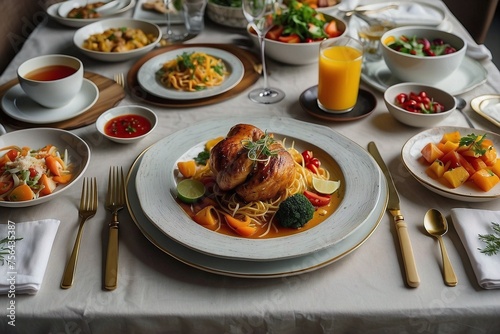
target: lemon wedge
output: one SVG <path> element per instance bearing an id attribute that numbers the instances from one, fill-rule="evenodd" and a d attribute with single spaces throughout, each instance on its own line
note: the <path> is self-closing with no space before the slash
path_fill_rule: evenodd
<path id="1" fill-rule="evenodd" d="M 312 179 L 312 183 L 314 190 L 322 194 L 332 194 L 336 191 L 337 191 L 340 186 L 340 181 L 326 180 L 320 178 L 314 177 Z"/>
<path id="2" fill-rule="evenodd" d="M 177 196 L 182 202 L 190 204 L 195 202 L 202 197 L 205 193 L 205 187 L 203 183 L 197 180 L 191 179 L 184 179 L 178 183 L 177 188 Z"/>

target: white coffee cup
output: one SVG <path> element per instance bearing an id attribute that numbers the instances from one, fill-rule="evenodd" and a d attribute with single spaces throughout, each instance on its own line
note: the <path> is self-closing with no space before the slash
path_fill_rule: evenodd
<path id="1" fill-rule="evenodd" d="M 68 104 L 80 91 L 82 86 L 84 70 L 82 62 L 78 59 L 72 56 L 57 54 L 36 57 L 28 60 L 21 64 L 17 71 L 17 76 L 21 87 L 28 97 L 43 106 L 49 108 L 58 108 Z"/>

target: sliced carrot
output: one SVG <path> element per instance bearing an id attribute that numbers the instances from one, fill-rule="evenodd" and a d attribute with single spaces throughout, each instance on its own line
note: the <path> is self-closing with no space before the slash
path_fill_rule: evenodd
<path id="1" fill-rule="evenodd" d="M 481 157 L 482 160 L 489 166 L 493 166 L 495 163 L 497 159 L 497 152 L 495 148 L 494 147 L 490 147 Z"/>
<path id="2" fill-rule="evenodd" d="M 39 184 L 42 185 L 42 189 L 40 191 L 40 196 L 44 196 L 48 195 L 52 193 L 56 187 L 56 182 L 50 178 L 45 174 L 42 174 L 41 178 L 40 176 Z"/>
<path id="3" fill-rule="evenodd" d="M 177 163 L 177 168 L 178 166 L 179 171 L 184 177 L 189 178 L 193 177 L 195 175 L 196 171 L 196 164 L 194 160 L 190 160 L 188 161 L 181 161 Z"/>
<path id="4" fill-rule="evenodd" d="M 48 168 L 53 175 L 60 176 L 62 167 L 58 160 L 54 157 L 54 156 L 50 155 L 46 157 L 45 158 L 45 162 Z"/>
<path id="5" fill-rule="evenodd" d="M 70 173 L 66 174 L 62 174 L 58 176 L 53 176 L 52 178 L 56 183 L 65 184 L 69 182 L 72 178 L 72 174 Z"/>
<path id="6" fill-rule="evenodd" d="M 248 237 L 252 235 L 257 231 L 257 227 L 252 225 L 251 224 L 251 220 L 249 216 L 245 216 L 245 220 L 243 221 L 236 218 L 228 214 L 224 214 L 225 219 L 228 225 L 237 233 L 245 237 Z"/>
<path id="7" fill-rule="evenodd" d="M 8 197 L 9 201 L 23 201 L 32 200 L 34 197 L 34 193 L 30 187 L 26 184 L 21 184 L 12 190 Z"/>
<path id="8" fill-rule="evenodd" d="M 500 177 L 500 159 L 497 159 L 495 163 L 491 166 L 491 170 L 498 176 Z"/>
<path id="9" fill-rule="evenodd" d="M 218 217 L 216 212 L 215 207 L 210 205 L 197 212 L 193 218 L 195 222 L 210 229 L 214 229 L 217 228 L 219 222 L 218 221 Z"/>

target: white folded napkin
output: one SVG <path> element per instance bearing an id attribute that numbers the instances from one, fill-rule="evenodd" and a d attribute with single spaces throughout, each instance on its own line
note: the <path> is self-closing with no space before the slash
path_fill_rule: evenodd
<path id="1" fill-rule="evenodd" d="M 481 287 L 485 289 L 493 289 L 500 288 L 500 254 L 489 256 L 479 251 L 487 245 L 477 237 L 479 234 L 483 235 L 492 234 L 493 231 L 491 222 L 500 223 L 500 211 L 495 211 L 461 208 L 456 208 L 451 210 L 451 215 L 454 226 L 467 252 L 478 282 Z"/>
<path id="2" fill-rule="evenodd" d="M 3 255 L 3 264 L 0 260 L 0 294 L 36 294 L 41 286 L 53 243 L 60 221 L 53 219 L 46 219 L 34 221 L 18 223 L 10 221 L 5 224 L 0 224 L 0 240 L 7 238 L 7 243 L 3 243 L 0 248 L 4 248 L 3 253 L 9 253 Z M 13 239 L 22 239 L 16 241 Z"/>

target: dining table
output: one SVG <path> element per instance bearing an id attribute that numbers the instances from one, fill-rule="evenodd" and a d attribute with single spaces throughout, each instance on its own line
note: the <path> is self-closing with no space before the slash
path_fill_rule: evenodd
<path id="1" fill-rule="evenodd" d="M 19 208 L 0 207 L 0 224 L 57 218 L 60 222 L 52 247 L 42 285 L 36 294 L 15 294 L 15 326 L 9 325 L 8 308 L 13 298 L 0 295 L 0 333 L 336 333 L 497 333 L 500 329 L 500 289 L 482 289 L 477 281 L 469 258 L 451 220 L 451 209 L 458 208 L 500 210 L 500 199 L 476 202 L 455 200 L 435 193 L 423 186 L 408 172 L 401 160 L 401 148 L 411 138 L 425 129 L 403 125 L 390 115 L 384 103 L 382 91 L 362 79 L 360 88 L 374 96 L 376 104 L 370 114 L 363 118 L 341 121 L 324 119 L 305 111 L 300 102 L 301 93 L 318 83 L 318 64 L 288 65 L 267 58 L 269 84 L 283 90 L 286 95 L 282 102 L 259 105 L 248 98 L 248 92 L 264 83 L 259 73 L 253 82 L 236 94 L 211 102 L 189 105 L 166 105 L 138 94 L 130 71 L 137 71 L 138 58 L 117 62 L 104 62 L 83 55 L 72 43 L 76 28 L 66 26 L 40 13 L 41 20 L 0 78 L 0 86 L 16 80 L 16 69 L 26 60 L 44 54 L 69 54 L 81 59 L 87 76 L 112 80 L 120 72 L 126 77 L 124 97 L 107 96 L 113 103 L 105 107 L 139 105 L 152 109 L 158 117 L 158 125 L 150 135 L 133 144 L 119 144 L 106 139 L 97 130 L 94 121 L 86 119 L 79 124 L 69 123 L 63 127 L 83 139 L 90 146 L 91 158 L 84 176 L 97 178 L 99 204 L 97 212 L 85 225 L 73 287 L 66 289 L 60 288 L 61 278 L 77 233 L 82 179 L 56 199 L 39 205 Z M 399 194 L 420 280 L 418 287 L 408 287 L 397 234 L 392 216 L 383 209 L 374 226 L 365 237 L 347 251 L 324 263 L 276 275 L 236 275 L 206 268 L 176 255 L 154 240 L 155 236 L 147 233 L 139 220 L 146 218 L 131 213 L 130 206 L 119 212 L 119 256 L 117 289 L 108 292 L 103 286 L 104 269 L 110 214 L 105 208 L 109 166 L 121 166 L 127 175 L 136 172 L 137 159 L 150 147 L 176 133 L 208 122 L 250 120 L 254 117 L 268 120 L 270 125 L 279 126 L 280 122 L 291 120 L 303 125 L 303 131 L 308 131 L 308 125 L 325 127 L 366 150 L 369 142 L 375 142 L 392 175 Z M 246 30 L 219 25 L 206 18 L 203 32 L 183 44 L 228 46 L 241 49 L 259 65 L 258 46 L 252 45 Z M 489 58 L 476 60 L 487 73 L 484 82 L 459 94 L 468 104 L 463 110 L 473 122 L 477 133 L 483 130 L 499 133 L 499 127 L 471 109 L 470 100 L 485 94 L 500 94 L 500 71 Z M 448 253 L 458 279 L 455 287 L 444 285 L 438 242 L 424 230 L 424 216 L 429 208 L 437 208 L 448 218 L 449 230 L 445 237 Z M 442 1 L 429 1 L 444 10 L 451 31 L 463 37 L 471 45 L 478 46 Z M 1 113 L 0 121 L 9 133 L 28 127 L 44 127 L 48 125 L 16 122 Z M 469 127 L 463 114 L 456 110 L 438 126 Z M 135 11 L 130 10 L 120 16 L 131 17 Z"/>

